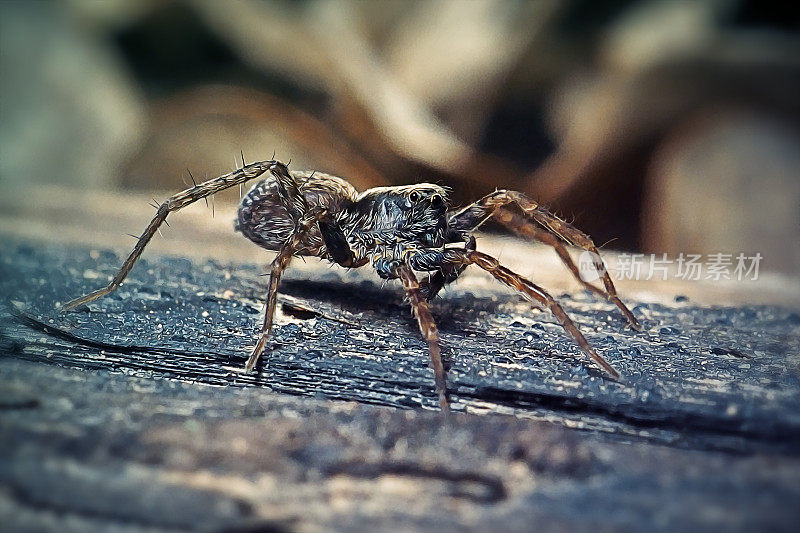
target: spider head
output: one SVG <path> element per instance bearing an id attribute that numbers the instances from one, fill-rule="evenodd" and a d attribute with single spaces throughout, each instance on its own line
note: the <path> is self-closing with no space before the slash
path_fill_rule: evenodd
<path id="1" fill-rule="evenodd" d="M 447 191 L 442 186 L 424 183 L 416 185 L 397 187 L 396 191 L 402 202 L 405 212 L 414 215 L 424 214 L 430 220 L 443 216 L 447 212 L 448 204 Z"/>
<path id="2" fill-rule="evenodd" d="M 374 229 L 384 229 L 397 230 L 397 235 L 404 235 L 426 246 L 435 247 L 443 245 L 447 227 L 448 194 L 446 188 L 433 184 L 423 183 L 412 185 L 371 189 L 364 194 L 362 201 L 371 207 L 372 219 L 371 224 Z"/>
<path id="3" fill-rule="evenodd" d="M 425 183 L 408 186 L 397 187 L 396 191 L 401 207 L 400 228 L 414 235 L 415 239 L 427 246 L 435 247 L 442 246 L 447 229 L 447 217 L 448 203 L 447 190 L 441 186 Z"/>

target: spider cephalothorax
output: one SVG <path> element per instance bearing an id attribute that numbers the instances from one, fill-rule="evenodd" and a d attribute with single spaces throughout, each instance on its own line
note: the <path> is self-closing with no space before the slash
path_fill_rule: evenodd
<path id="1" fill-rule="evenodd" d="M 442 247 L 447 233 L 447 193 L 444 188 L 433 184 L 374 188 L 359 194 L 343 180 L 326 174 L 299 171 L 288 173 L 296 182 L 303 209 L 321 208 L 326 211 L 317 227 L 312 227 L 302 239 L 296 255 L 313 255 L 339 262 L 337 253 L 346 246 L 352 251 L 355 262 L 368 260 L 377 255 L 385 255 L 419 247 Z M 254 185 L 241 202 L 235 228 L 255 243 L 270 250 L 278 251 L 294 229 L 296 221 L 279 190 L 278 179 L 268 178 Z"/>
<path id="2" fill-rule="evenodd" d="M 444 243 L 447 230 L 447 193 L 445 189 L 436 185 L 423 183 L 418 185 L 374 188 L 364 192 L 350 208 L 346 209 L 339 223 L 351 228 L 354 237 L 376 245 L 390 246 L 402 243 L 415 244 L 428 247 L 441 247 Z"/>
<path id="3" fill-rule="evenodd" d="M 62 309 L 69 310 L 109 293 L 120 285 L 168 214 L 198 200 L 269 172 L 268 177 L 255 184 L 241 201 L 235 228 L 259 246 L 279 253 L 272 264 L 262 333 L 245 366 L 248 371 L 255 366 L 265 347 L 274 315 L 280 278 L 294 255 L 316 256 L 348 268 L 361 267 L 369 263 L 383 279 L 400 279 L 418 322 L 420 331 L 427 340 L 442 410 L 447 410 L 445 372 L 441 360 L 437 329 L 428 303 L 443 286 L 456 280 L 468 265 L 475 265 L 528 298 L 548 308 L 586 354 L 615 379 L 619 375 L 590 345 L 560 305 L 543 289 L 503 266 L 494 258 L 478 251 L 472 233 L 492 216 L 519 234 L 552 246 L 576 278 L 588 289 L 616 304 L 632 327 L 638 329 L 638 321 L 619 298 L 596 248 L 589 237 L 517 191 L 498 190 L 459 210 L 449 210 L 447 190 L 437 185 L 425 183 L 405 186 L 374 188 L 360 193 L 344 179 L 318 172 L 290 171 L 285 164 L 272 160 L 245 165 L 233 172 L 197 185 L 171 197 L 162 204 L 118 273 L 108 286 L 67 303 Z M 590 251 L 603 284 L 602 289 L 583 281 L 566 248 L 565 243 Z M 424 281 L 418 281 L 415 271 L 430 273 Z"/>

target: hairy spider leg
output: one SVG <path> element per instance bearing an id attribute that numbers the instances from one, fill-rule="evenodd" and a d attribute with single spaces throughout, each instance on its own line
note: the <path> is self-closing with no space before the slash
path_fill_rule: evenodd
<path id="1" fill-rule="evenodd" d="M 283 245 L 280 251 L 271 264 L 271 270 L 266 301 L 264 321 L 259 339 L 245 365 L 245 371 L 249 372 L 254 368 L 264 349 L 272 327 L 277 300 L 279 282 L 282 274 L 288 266 L 292 257 L 297 250 L 302 240 L 320 220 L 327 215 L 327 209 L 319 207 L 312 209 L 300 218 L 293 233 Z"/>
<path id="2" fill-rule="evenodd" d="M 61 312 L 69 311 L 83 304 L 91 302 L 112 292 L 120 286 L 129 273 L 149 242 L 165 221 L 169 213 L 176 211 L 194 202 L 238 184 L 254 179 L 269 170 L 274 174 L 276 169 L 288 171 L 283 164 L 277 161 L 272 160 L 253 163 L 228 174 L 207 181 L 175 194 L 159 205 L 155 216 L 143 232 L 132 251 L 110 283 L 105 287 L 70 301 L 62 306 Z"/>
<path id="3" fill-rule="evenodd" d="M 430 306 L 422 292 L 418 280 L 410 267 L 403 263 L 398 263 L 394 269 L 394 274 L 400 278 L 422 335 L 427 342 L 431 359 L 431 364 L 434 374 L 436 387 L 439 398 L 440 408 L 445 415 L 450 414 L 449 405 L 446 395 L 446 376 L 444 366 L 441 357 L 438 330 L 430 310 Z"/>
<path id="4" fill-rule="evenodd" d="M 570 271 L 576 280 L 586 289 L 614 303 L 621 311 L 630 325 L 637 330 L 641 330 L 638 321 L 616 294 L 613 284 L 609 279 L 611 290 L 607 291 L 584 280 L 578 268 L 564 244 L 556 235 L 533 224 L 519 215 L 505 208 L 500 208 L 495 215 L 497 220 L 516 233 L 552 247 L 564 264 Z M 602 274 L 605 270 L 605 266 L 593 263 L 597 272 Z"/>
<path id="5" fill-rule="evenodd" d="M 618 379 L 619 375 L 617 371 L 595 351 L 559 303 L 546 291 L 522 276 L 501 265 L 497 259 L 484 253 L 473 250 L 445 249 L 443 250 L 426 250 L 409 257 L 408 261 L 409 267 L 418 270 L 429 270 L 440 264 L 452 264 L 475 265 L 487 272 L 500 282 L 522 293 L 529 299 L 546 306 L 557 319 L 564 330 L 571 335 L 582 350 L 613 378 Z"/>
<path id="6" fill-rule="evenodd" d="M 564 330 L 570 334 L 584 352 L 590 357 L 613 378 L 618 379 L 619 375 L 617 371 L 595 351 L 558 302 L 542 288 L 536 285 L 522 276 L 501 265 L 497 259 L 478 251 L 465 252 L 465 259 L 489 273 L 500 282 L 521 292 L 530 299 L 539 302 L 547 307 L 558 320 Z"/>
<path id="7" fill-rule="evenodd" d="M 296 224 L 308 211 L 309 207 L 304 196 L 300 191 L 300 186 L 295 178 L 289 173 L 288 166 L 281 164 L 280 167 L 273 168 L 272 173 L 276 180 L 278 188 L 278 195 L 281 202 L 287 210 Z"/>
<path id="8" fill-rule="evenodd" d="M 453 282 L 461 275 L 466 267 L 464 264 L 444 264 L 431 275 L 429 280 L 423 280 L 420 284 L 421 291 L 426 300 L 431 302 L 444 286 Z M 474 236 L 470 236 L 465 244 L 465 250 L 476 250 L 476 240 Z M 461 239 L 457 239 L 452 242 L 457 242 Z"/>
<path id="9" fill-rule="evenodd" d="M 631 328 L 638 331 L 641 329 L 638 320 L 617 295 L 616 289 L 597 248 L 590 237 L 570 224 L 557 217 L 520 192 L 504 190 L 498 190 L 482 198 L 450 216 L 449 223 L 450 227 L 457 231 L 473 231 L 493 216 L 501 223 L 518 234 L 552 246 L 573 275 L 584 287 L 614 303 L 626 319 Z M 605 290 L 596 287 L 584 281 L 561 240 L 591 253 L 594 268 L 601 277 Z M 540 225 L 541 229 L 506 208 L 511 205 L 516 205 L 527 215 Z"/>

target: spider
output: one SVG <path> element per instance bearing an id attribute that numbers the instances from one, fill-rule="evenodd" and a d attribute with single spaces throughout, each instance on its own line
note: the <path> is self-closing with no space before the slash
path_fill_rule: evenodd
<path id="1" fill-rule="evenodd" d="M 473 232 L 492 217 L 516 233 L 551 246 L 578 281 L 587 289 L 616 304 L 632 328 L 639 330 L 638 321 L 620 299 L 596 247 L 588 236 L 551 213 L 523 194 L 509 190 L 498 190 L 461 209 L 449 209 L 447 189 L 430 183 L 373 188 L 360 193 L 344 179 L 319 172 L 290 171 L 287 165 L 273 159 L 249 164 L 228 174 L 197 184 L 172 196 L 158 206 L 156 214 L 115 276 L 107 286 L 66 303 L 61 310 L 68 311 L 108 294 L 120 286 L 168 214 L 216 193 L 268 173 L 267 177 L 254 185 L 241 201 L 234 228 L 257 245 L 278 253 L 271 265 L 263 325 L 257 342 L 245 365 L 245 371 L 252 371 L 264 350 L 273 322 L 280 279 L 293 256 L 315 256 L 350 269 L 370 264 L 382 279 L 401 281 L 421 333 L 427 343 L 441 410 L 448 413 L 446 375 L 440 352 L 439 337 L 429 303 L 445 285 L 454 282 L 470 264 L 483 269 L 500 282 L 517 290 L 530 300 L 548 308 L 583 351 L 614 379 L 620 378 L 615 369 L 595 351 L 558 302 L 542 288 L 500 264 L 497 259 L 477 250 Z M 596 269 L 603 282 L 603 289 L 584 281 L 564 244 L 570 244 L 589 251 Z M 418 280 L 415 272 L 429 272 L 429 279 Z"/>

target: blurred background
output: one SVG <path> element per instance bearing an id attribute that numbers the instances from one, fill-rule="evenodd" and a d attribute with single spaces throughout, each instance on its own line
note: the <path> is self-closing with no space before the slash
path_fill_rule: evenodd
<path id="1" fill-rule="evenodd" d="M 762 253 L 762 269 L 800 277 L 800 42 L 797 17 L 789 2 L 744 0 L 674 1 L 623 0 L 461 1 L 380 1 L 67 0 L 60 2 L 0 2 L 0 220 L 4 232 L 68 239 L 86 234 L 86 225 L 70 225 L 85 216 L 94 228 L 114 227 L 117 244 L 127 246 L 117 220 L 132 215 L 125 229 L 138 234 L 149 219 L 145 198 L 162 198 L 188 184 L 187 167 L 199 181 L 226 173 L 242 163 L 271 157 L 345 177 L 360 188 L 425 180 L 452 186 L 455 203 L 465 204 L 498 187 L 522 190 L 617 251 Z M 215 198 L 213 208 L 233 213 L 239 190 Z M 229 215 L 219 231 L 231 232 Z"/>

